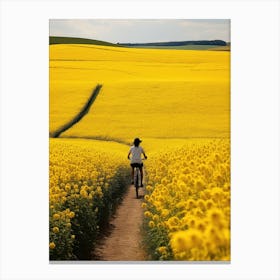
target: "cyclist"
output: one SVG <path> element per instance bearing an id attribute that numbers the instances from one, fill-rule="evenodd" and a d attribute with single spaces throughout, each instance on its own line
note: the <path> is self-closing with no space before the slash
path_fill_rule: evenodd
<path id="1" fill-rule="evenodd" d="M 135 167 L 139 167 L 141 175 L 141 187 L 143 187 L 143 181 L 142 183 L 143 177 L 143 164 L 141 156 L 143 154 L 146 160 L 147 158 L 147 157 L 142 147 L 138 145 L 143 141 L 138 138 L 135 138 L 133 144 L 135 145 L 131 146 L 131 147 L 128 154 L 128 158 L 131 162 L 132 171 L 131 175 L 132 181 L 131 179 L 131 184 L 134 184 L 134 169 Z M 132 155 L 132 156 L 130 159 L 130 155 Z"/>

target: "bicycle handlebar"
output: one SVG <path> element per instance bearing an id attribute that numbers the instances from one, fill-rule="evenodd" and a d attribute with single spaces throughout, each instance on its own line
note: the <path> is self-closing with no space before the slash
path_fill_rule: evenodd
<path id="1" fill-rule="evenodd" d="M 141 160 L 147 160 L 147 156 L 146 158 L 141 158 Z M 127 159 L 130 160 L 130 157 Z"/>

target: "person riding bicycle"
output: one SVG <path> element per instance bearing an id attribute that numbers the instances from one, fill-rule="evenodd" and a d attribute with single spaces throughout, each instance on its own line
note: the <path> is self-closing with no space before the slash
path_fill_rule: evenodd
<path id="1" fill-rule="evenodd" d="M 134 169 L 135 167 L 139 167 L 141 175 L 141 187 L 143 187 L 143 181 L 142 183 L 143 177 L 143 164 L 141 156 L 143 154 L 146 160 L 147 158 L 147 157 L 142 147 L 138 145 L 143 141 L 138 138 L 135 138 L 134 141 L 133 146 L 131 146 L 128 154 L 128 158 L 131 162 L 130 164 L 132 168 L 131 179 L 132 177 L 131 184 L 134 184 Z M 132 155 L 132 156 L 130 159 L 130 155 Z"/>

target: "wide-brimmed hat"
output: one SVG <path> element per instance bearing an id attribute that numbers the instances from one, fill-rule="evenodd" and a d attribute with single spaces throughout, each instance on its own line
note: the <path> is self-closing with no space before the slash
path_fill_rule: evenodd
<path id="1" fill-rule="evenodd" d="M 134 144 L 138 144 L 142 142 L 143 141 L 138 138 L 135 138 L 134 140 Z"/>

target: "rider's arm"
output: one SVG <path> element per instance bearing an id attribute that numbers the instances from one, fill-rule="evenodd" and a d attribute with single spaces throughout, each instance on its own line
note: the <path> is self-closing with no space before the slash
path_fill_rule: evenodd
<path id="1" fill-rule="evenodd" d="M 142 152 L 145 158 L 146 160 L 147 158 L 147 157 L 143 149 L 142 148 Z"/>
<path id="2" fill-rule="evenodd" d="M 130 159 L 130 157 L 131 151 L 129 151 L 128 155 L 128 159 Z"/>

